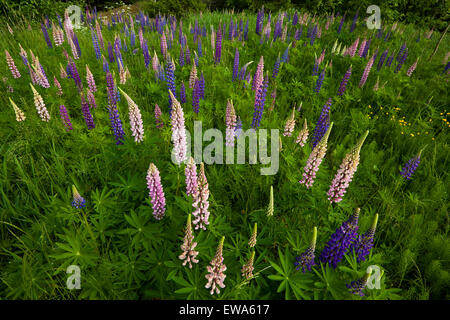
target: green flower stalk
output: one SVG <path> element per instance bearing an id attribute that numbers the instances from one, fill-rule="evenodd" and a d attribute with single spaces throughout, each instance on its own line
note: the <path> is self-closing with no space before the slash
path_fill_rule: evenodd
<path id="1" fill-rule="evenodd" d="M 270 189 L 270 198 L 268 207 L 267 212 L 267 216 L 273 216 L 274 208 L 274 203 L 273 190 L 273 186 L 271 186 Z"/>
<path id="2" fill-rule="evenodd" d="M 252 234 L 250 239 L 248 243 L 248 244 L 250 247 L 254 247 L 256 245 L 257 231 L 257 223 L 255 223 L 254 226 Z"/>

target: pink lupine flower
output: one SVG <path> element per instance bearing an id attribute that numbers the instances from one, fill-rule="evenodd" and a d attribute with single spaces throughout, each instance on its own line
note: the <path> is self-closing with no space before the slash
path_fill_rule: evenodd
<path id="1" fill-rule="evenodd" d="M 194 159 L 190 157 L 185 169 L 186 183 L 186 193 L 189 197 L 190 195 L 194 196 L 197 191 L 198 187 L 197 176 L 197 170 L 196 165 Z"/>
<path id="2" fill-rule="evenodd" d="M 36 56 L 35 64 L 32 66 L 37 76 L 38 82 L 41 86 L 45 88 L 49 88 L 50 86 L 50 85 L 46 76 L 43 72 L 42 70 L 43 70 L 38 58 Z"/>
<path id="3" fill-rule="evenodd" d="M 54 78 L 54 82 L 55 88 L 56 86 L 58 90 L 57 95 L 60 96 L 63 94 L 61 86 L 56 77 L 55 75 Z"/>
<path id="4" fill-rule="evenodd" d="M 184 240 L 182 245 L 181 246 L 181 250 L 183 250 L 183 252 L 179 257 L 180 260 L 184 260 L 183 265 L 184 267 L 188 262 L 190 268 L 192 269 L 192 263 L 198 263 L 198 260 L 196 258 L 199 252 L 194 250 L 197 244 L 197 242 L 193 242 L 194 238 L 193 233 L 192 235 L 191 215 L 188 215 L 188 219 L 185 232 Z"/>
<path id="5" fill-rule="evenodd" d="M 203 161 L 200 165 L 200 170 L 197 181 L 197 189 L 193 196 L 194 198 L 193 206 L 195 209 L 193 214 L 195 218 L 193 222 L 196 230 L 200 228 L 206 231 L 206 226 L 209 225 L 209 216 L 210 214 L 208 209 L 209 205 L 208 199 L 209 197 L 209 188 L 204 169 Z"/>
<path id="6" fill-rule="evenodd" d="M 216 253 L 214 257 L 210 263 L 212 265 L 207 267 L 208 273 L 205 277 L 208 281 L 205 287 L 207 289 L 211 288 L 210 293 L 212 295 L 215 293 L 220 294 L 220 288 L 225 288 L 224 281 L 226 277 L 224 273 L 227 269 L 226 265 L 223 262 L 224 258 L 223 257 L 223 248 L 224 238 L 223 236 L 219 243 Z"/>
<path id="7" fill-rule="evenodd" d="M 155 106 L 155 118 L 156 126 L 159 130 L 160 129 L 163 127 L 163 121 L 161 117 L 161 111 L 158 105 L 156 103 Z"/>
<path id="8" fill-rule="evenodd" d="M 10 97 L 9 99 L 12 105 L 15 112 L 16 120 L 17 122 L 21 122 L 25 120 L 26 118 L 24 114 L 20 109 L 13 101 Z"/>
<path id="9" fill-rule="evenodd" d="M 308 138 L 309 132 L 307 125 L 307 121 L 305 118 L 304 124 L 302 129 L 299 133 L 297 137 L 296 142 L 297 143 L 302 147 L 305 145 Z"/>
<path id="10" fill-rule="evenodd" d="M 365 39 L 364 39 L 360 46 L 358 53 L 359 57 L 362 57 L 366 44 L 367 40 Z"/>
<path id="11" fill-rule="evenodd" d="M 196 64 L 194 63 L 193 62 L 192 67 L 190 72 L 189 81 L 189 88 L 194 88 L 196 77 L 197 79 L 197 73 Z"/>
<path id="12" fill-rule="evenodd" d="M 160 176 L 159 171 L 156 166 L 152 163 L 150 163 L 147 176 L 147 184 L 149 191 L 149 196 L 151 197 L 151 201 L 153 208 L 153 215 L 156 220 L 161 220 L 165 213 L 165 198 Z"/>
<path id="13" fill-rule="evenodd" d="M 303 170 L 304 170 L 303 177 L 298 183 L 304 184 L 309 189 L 313 185 L 315 178 L 316 174 L 323 159 L 326 153 L 327 149 L 327 143 L 330 132 L 333 125 L 333 121 L 329 126 L 326 132 L 320 141 L 312 151 Z"/>
<path id="14" fill-rule="evenodd" d="M 366 131 L 366 132 L 353 149 L 345 157 L 331 184 L 330 188 L 327 194 L 328 196 L 328 200 L 333 203 L 334 202 L 336 203 L 341 201 L 351 181 L 359 163 L 360 157 L 360 150 L 369 132 L 370 131 Z"/>
<path id="15" fill-rule="evenodd" d="M 93 108 L 97 108 L 96 103 L 95 97 L 91 90 L 88 87 L 87 92 L 87 96 L 88 102 L 92 109 Z"/>
<path id="16" fill-rule="evenodd" d="M 48 111 L 45 106 L 44 102 L 42 98 L 30 82 L 30 85 L 32 89 L 34 97 L 34 103 L 38 113 L 43 121 L 44 121 L 48 122 L 50 119 L 50 115 Z"/>
<path id="17" fill-rule="evenodd" d="M 365 83 L 367 79 L 373 64 L 375 56 L 373 54 L 372 56 L 367 63 L 360 81 L 359 87 L 361 88 Z"/>
<path id="18" fill-rule="evenodd" d="M 260 87 L 261 86 L 263 81 L 264 65 L 264 60 L 263 56 L 261 56 L 254 75 L 252 87 L 252 90 L 257 91 Z"/>
<path id="19" fill-rule="evenodd" d="M 167 43 L 166 38 L 165 31 L 164 31 L 160 39 L 160 42 L 161 52 L 166 60 L 167 57 Z"/>
<path id="20" fill-rule="evenodd" d="M 155 51 L 154 54 L 154 55 L 152 59 L 152 67 L 156 74 L 157 72 L 158 74 L 160 64 L 159 61 L 158 57 Z"/>
<path id="21" fill-rule="evenodd" d="M 180 163 L 186 160 L 187 145 L 184 118 L 184 113 L 180 103 L 175 97 L 171 90 L 168 91 L 172 100 L 172 112 L 171 116 L 172 134 L 172 141 L 174 144 L 173 154 L 175 158 L 171 159 L 177 164 L 181 164 Z"/>
<path id="22" fill-rule="evenodd" d="M 242 275 L 242 277 L 247 278 L 245 279 L 250 280 L 254 276 L 252 272 L 253 272 L 254 268 L 253 265 L 254 261 L 255 251 L 252 251 L 251 256 L 247 263 L 243 266 L 241 271 Z"/>
<path id="23" fill-rule="evenodd" d="M 419 58 L 416 59 L 416 60 L 410 67 L 407 71 L 406 73 L 408 77 L 409 76 L 410 77 L 414 71 L 417 66 L 417 65 Z"/>
<path id="24" fill-rule="evenodd" d="M 295 125 L 295 107 L 294 107 L 291 114 L 290 118 L 286 121 L 285 128 L 283 134 L 283 136 L 288 136 L 288 137 L 292 136 L 292 132 L 294 131 Z"/>
<path id="25" fill-rule="evenodd" d="M 13 77 L 16 78 L 16 79 L 21 77 L 21 75 L 15 64 L 13 59 L 7 50 L 5 50 L 6 58 L 7 63 L 9 68 L 11 72 Z"/>
<path id="26" fill-rule="evenodd" d="M 86 67 L 86 78 L 88 85 L 89 88 L 92 93 L 96 92 L 97 90 L 95 82 L 94 77 L 87 64 Z"/>
<path id="27" fill-rule="evenodd" d="M 351 47 L 349 47 L 348 51 L 350 56 L 353 57 L 354 57 L 355 54 L 359 43 L 360 38 L 358 37 L 355 41 Z"/>
<path id="28" fill-rule="evenodd" d="M 140 110 L 136 103 L 121 89 L 119 88 L 120 91 L 124 96 L 127 101 L 129 109 L 129 113 L 130 125 L 132 133 L 132 137 L 133 136 L 136 143 L 139 143 L 143 141 L 144 137 L 144 131 L 142 119 Z"/>
<path id="29" fill-rule="evenodd" d="M 33 84 L 40 84 L 40 79 L 36 72 L 32 69 L 35 69 L 31 67 L 29 63 L 28 65 L 30 76 L 32 83 Z"/>
<path id="30" fill-rule="evenodd" d="M 234 145 L 235 134 L 236 126 L 236 122 L 237 120 L 235 111 L 232 100 L 228 100 L 227 102 L 226 113 L 226 140 L 225 145 L 233 147 Z"/>
<path id="31" fill-rule="evenodd" d="M 324 49 L 321 54 L 319 58 L 318 57 L 317 62 L 319 65 L 323 62 L 325 54 L 325 49 Z"/>
<path id="32" fill-rule="evenodd" d="M 101 30 L 101 29 L 100 25 L 97 20 L 96 23 L 96 30 L 98 41 L 101 47 L 104 48 L 104 43 Z"/>

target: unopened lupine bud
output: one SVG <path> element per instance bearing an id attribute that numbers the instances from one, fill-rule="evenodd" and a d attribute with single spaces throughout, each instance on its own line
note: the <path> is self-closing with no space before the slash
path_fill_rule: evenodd
<path id="1" fill-rule="evenodd" d="M 306 270 L 311 271 L 311 267 L 315 265 L 316 265 L 314 260 L 315 258 L 315 251 L 317 235 L 317 227 L 314 227 L 311 241 L 307 249 L 301 255 L 296 258 L 296 262 L 294 263 L 297 267 L 296 270 L 302 269 L 302 272 L 306 272 Z"/>
<path id="2" fill-rule="evenodd" d="M 182 265 L 184 266 L 189 263 L 189 268 L 193 269 L 192 268 L 192 263 L 198 263 L 197 256 L 199 252 L 194 250 L 197 245 L 197 242 L 194 242 L 194 237 L 192 233 L 191 216 L 192 215 L 188 215 L 188 217 L 183 244 L 181 245 L 181 249 L 183 252 L 179 257 L 180 260 L 184 260 Z"/>
<path id="3" fill-rule="evenodd" d="M 309 131 L 307 126 L 307 122 L 306 117 L 304 123 L 302 130 L 299 133 L 297 137 L 296 142 L 297 143 L 302 147 L 304 147 L 307 141 L 309 135 Z"/>
<path id="4" fill-rule="evenodd" d="M 254 277 L 253 273 L 254 267 L 253 265 L 254 261 L 255 251 L 252 251 L 251 256 L 247 263 L 243 265 L 241 272 L 242 273 L 242 277 L 247 278 L 245 279 L 249 280 Z"/>
<path id="5" fill-rule="evenodd" d="M 273 216 L 274 210 L 274 201 L 273 190 L 273 186 L 270 187 L 270 191 L 269 204 L 267 210 L 267 216 Z"/>
<path id="6" fill-rule="evenodd" d="M 78 209 L 84 208 L 85 206 L 86 201 L 85 200 L 79 193 L 74 184 L 73 186 L 72 184 L 73 198 L 72 206 Z"/>
<path id="7" fill-rule="evenodd" d="M 295 107 L 294 107 L 291 114 L 290 118 L 286 121 L 285 128 L 283 134 L 285 136 L 292 136 L 292 132 L 294 131 L 295 127 Z"/>
<path id="8" fill-rule="evenodd" d="M 250 247 L 254 247 L 256 245 L 257 231 L 257 223 L 255 223 L 254 226 L 252 234 L 248 243 L 248 244 Z"/>

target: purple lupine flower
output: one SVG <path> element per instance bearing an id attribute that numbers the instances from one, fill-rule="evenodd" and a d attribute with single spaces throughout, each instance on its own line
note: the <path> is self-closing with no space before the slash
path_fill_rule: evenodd
<path id="1" fill-rule="evenodd" d="M 332 98 L 329 98 L 327 102 L 323 107 L 313 134 L 313 137 L 311 143 L 312 143 L 312 147 L 315 148 L 316 146 L 321 140 L 328 128 L 329 124 L 329 113 L 332 102 Z"/>
<path id="2" fill-rule="evenodd" d="M 237 79 L 238 75 L 239 65 L 239 52 L 238 48 L 236 48 L 235 53 L 233 68 L 232 81 L 233 82 Z"/>
<path id="3" fill-rule="evenodd" d="M 103 56 L 102 55 L 103 59 L 103 71 L 105 72 L 109 72 L 109 64 L 105 57 Z"/>
<path id="4" fill-rule="evenodd" d="M 110 42 L 108 42 L 108 50 L 109 62 L 112 63 L 115 61 L 114 56 L 114 54 L 112 46 Z"/>
<path id="5" fill-rule="evenodd" d="M 356 25 L 358 18 L 359 10 L 358 10 L 355 15 L 353 19 L 352 24 L 350 28 L 350 32 L 353 32 L 356 26 Z"/>
<path id="6" fill-rule="evenodd" d="M 274 65 L 274 66 L 272 74 L 272 78 L 276 78 L 278 74 L 281 61 L 280 58 L 280 54 L 279 54 L 277 59 Z"/>
<path id="7" fill-rule="evenodd" d="M 355 295 L 364 296 L 364 295 L 363 291 L 367 284 L 369 279 L 372 272 L 371 268 L 366 272 L 365 276 L 357 280 L 353 281 L 349 284 L 346 284 L 347 289 L 348 288 L 350 293 Z"/>
<path id="8" fill-rule="evenodd" d="M 319 93 L 320 90 L 325 76 L 325 72 L 326 68 L 324 66 L 324 68 L 321 73 L 320 73 L 316 83 L 315 92 Z"/>
<path id="9" fill-rule="evenodd" d="M 341 201 L 349 185 L 353 178 L 353 176 L 357 169 L 360 159 L 360 151 L 363 144 L 369 132 L 368 130 L 364 135 L 353 148 L 345 157 L 330 186 L 330 188 L 327 194 L 328 196 L 328 200 L 332 203 L 336 203 Z"/>
<path id="10" fill-rule="evenodd" d="M 185 62 L 184 56 L 184 52 L 182 47 L 180 47 L 179 61 L 180 67 L 183 67 Z"/>
<path id="11" fill-rule="evenodd" d="M 219 243 L 216 253 L 214 257 L 210 262 L 211 266 L 207 266 L 208 274 L 205 276 L 208 281 L 204 288 L 208 288 L 207 289 L 211 288 L 210 293 L 212 295 L 215 293 L 220 294 L 220 288 L 225 288 L 224 281 L 226 277 L 224 273 L 227 269 L 226 265 L 222 262 L 224 261 L 223 254 L 223 245 L 225 237 L 222 237 Z"/>
<path id="12" fill-rule="evenodd" d="M 394 53 L 392 53 L 391 56 L 389 56 L 387 60 L 385 65 L 388 67 L 390 67 L 394 57 Z"/>
<path id="13" fill-rule="evenodd" d="M 195 193 L 196 193 L 198 188 L 197 175 L 197 168 L 194 159 L 190 157 L 185 169 L 186 185 L 186 193 L 188 196 L 192 195 L 193 197 Z"/>
<path id="14" fill-rule="evenodd" d="M 70 74 L 74 80 L 77 87 L 79 91 L 81 91 L 83 87 L 79 74 L 77 70 L 76 65 L 73 59 L 70 59 L 69 66 L 70 70 Z"/>
<path id="15" fill-rule="evenodd" d="M 258 11 L 256 23 L 256 34 L 260 34 L 262 30 L 264 17 L 264 10 L 262 7 L 262 9 Z"/>
<path id="16" fill-rule="evenodd" d="M 342 80 L 338 91 L 338 95 L 341 96 L 342 96 L 346 89 L 347 85 L 348 82 L 352 72 L 352 65 L 351 65 L 345 74 Z"/>
<path id="17" fill-rule="evenodd" d="M 48 47 L 51 48 L 52 48 L 52 44 L 47 30 L 44 24 L 41 23 L 41 29 L 43 33 L 44 37 Z"/>
<path id="18" fill-rule="evenodd" d="M 13 59 L 7 50 L 5 50 L 6 58 L 7 63 L 10 70 L 12 74 L 13 78 L 15 78 L 16 79 L 21 77 L 21 75 L 15 64 Z"/>
<path id="19" fill-rule="evenodd" d="M 298 22 L 298 13 L 299 12 L 295 11 L 292 21 L 292 25 L 295 26 Z"/>
<path id="20" fill-rule="evenodd" d="M 197 180 L 197 188 L 193 196 L 194 199 L 193 204 L 194 210 L 193 214 L 195 218 L 193 222 L 196 230 L 200 228 L 206 231 L 206 226 L 209 225 L 209 217 L 210 213 L 208 209 L 209 207 L 209 200 L 208 202 L 209 194 L 209 188 L 207 179 L 205 173 L 203 161 L 200 165 L 200 169 Z"/>
<path id="21" fill-rule="evenodd" d="M 89 105 L 86 101 L 82 92 L 81 95 L 81 103 L 83 116 L 85 120 L 88 130 L 94 129 L 95 127 L 94 121 L 92 115 L 90 111 Z"/>
<path id="22" fill-rule="evenodd" d="M 197 242 L 193 242 L 194 238 L 192 231 L 191 216 L 189 213 L 183 243 L 181 246 L 181 250 L 184 252 L 177 258 L 184 261 L 182 265 L 184 266 L 188 263 L 189 264 L 189 268 L 192 269 L 192 263 L 198 263 L 198 260 L 196 258 L 199 252 L 194 250 L 197 245 Z"/>
<path id="23" fill-rule="evenodd" d="M 300 256 L 296 257 L 296 262 L 293 264 L 298 267 L 295 269 L 298 270 L 301 268 L 303 273 L 307 272 L 306 271 L 306 270 L 311 271 L 312 266 L 316 265 L 315 260 L 314 262 L 315 256 L 315 251 L 317 235 L 317 227 L 314 227 L 313 232 L 312 239 L 307 249 Z"/>
<path id="24" fill-rule="evenodd" d="M 338 29 L 338 33 L 339 35 L 342 29 L 343 23 L 344 23 L 345 17 L 346 14 L 344 14 L 341 19 Z"/>
<path id="25" fill-rule="evenodd" d="M 358 51 L 358 56 L 361 57 L 362 57 L 362 55 L 364 51 L 367 41 L 365 38 L 361 43 L 361 44 Z"/>
<path id="26" fill-rule="evenodd" d="M 342 259 L 350 247 L 352 243 L 356 240 L 357 236 L 358 224 L 360 210 L 361 209 L 357 208 L 348 220 L 344 222 L 341 226 L 337 228 L 335 232 L 325 246 L 319 257 L 320 262 L 324 264 L 328 263 L 331 266 L 335 269 L 337 265 Z"/>
<path id="27" fill-rule="evenodd" d="M 73 129 L 72 126 L 67 110 L 65 106 L 64 105 L 60 105 L 59 112 L 60 110 L 60 115 L 63 122 L 63 124 L 66 129 L 66 131 L 69 131 Z"/>
<path id="28" fill-rule="evenodd" d="M 200 82 L 198 78 L 196 78 L 195 81 L 193 93 L 192 103 L 193 109 L 196 114 L 198 114 L 199 110 L 200 91 L 200 87 L 199 86 Z"/>
<path id="29" fill-rule="evenodd" d="M 403 43 L 400 49 L 399 50 L 399 51 L 396 58 L 396 59 L 399 63 L 401 59 L 403 54 L 404 54 L 406 47 L 406 43 Z"/>
<path id="30" fill-rule="evenodd" d="M 267 72 L 263 82 L 259 87 L 255 95 L 254 116 L 253 114 L 252 128 L 256 129 L 257 128 L 259 127 L 262 116 L 264 109 L 265 98 L 267 90 L 268 84 L 268 75 Z M 262 74 L 261 77 L 262 79 Z"/>
<path id="31" fill-rule="evenodd" d="M 285 50 L 281 58 L 281 62 L 286 63 L 288 62 L 289 58 L 289 51 L 290 45 L 288 45 L 288 46 Z"/>
<path id="32" fill-rule="evenodd" d="M 116 145 L 123 144 L 123 140 L 125 135 L 120 117 L 118 111 L 116 104 L 117 104 L 117 98 L 118 98 L 117 94 L 118 90 L 117 91 L 114 84 L 114 80 L 111 73 L 109 71 L 106 76 L 107 83 L 108 99 L 108 104 L 109 118 L 111 123 L 111 127 L 116 140 Z"/>
<path id="33" fill-rule="evenodd" d="M 374 236 L 378 219 L 378 214 L 375 214 L 375 216 L 371 226 L 364 234 L 358 236 L 355 242 L 350 246 L 350 252 L 355 252 L 357 258 L 357 262 L 365 261 L 365 257 L 369 255 L 371 248 L 372 250 L 374 240 Z"/>
<path id="34" fill-rule="evenodd" d="M 410 180 L 412 175 L 413 175 L 417 168 L 420 163 L 421 154 L 422 150 L 417 154 L 417 155 L 409 160 L 404 166 L 401 172 L 400 173 L 405 179 Z"/>
<path id="35" fill-rule="evenodd" d="M 367 40 L 369 41 L 366 41 L 361 57 L 364 58 L 366 58 L 371 42 L 371 39 Z"/>
<path id="36" fill-rule="evenodd" d="M 383 64 L 388 53 L 388 50 L 390 49 L 386 49 L 382 54 L 377 65 L 377 71 L 380 71 L 382 66 L 383 66 Z"/>
<path id="37" fill-rule="evenodd" d="M 399 72 L 407 57 L 408 53 L 408 49 L 406 49 L 399 61 L 397 66 L 394 72 L 397 73 Z"/>
<path id="38" fill-rule="evenodd" d="M 310 45 L 313 46 L 317 33 L 317 28 L 318 28 L 316 24 L 312 30 L 311 36 L 310 39 Z"/>
<path id="39" fill-rule="evenodd" d="M 148 170 L 146 180 L 147 178 L 147 184 L 149 191 L 149 195 L 151 198 L 152 207 L 153 211 L 153 215 L 156 220 L 161 220 L 164 216 L 166 208 L 165 207 L 165 197 L 162 185 L 160 176 L 159 171 L 156 166 L 151 162 Z"/>
<path id="40" fill-rule="evenodd" d="M 189 64 L 190 66 L 191 62 L 191 53 L 189 47 L 190 46 L 186 46 L 185 53 L 186 64 Z"/>
<path id="41" fill-rule="evenodd" d="M 86 203 L 85 199 L 81 196 L 75 186 L 76 185 L 72 185 L 73 197 L 73 201 L 71 205 L 75 208 L 80 209 L 85 207 L 85 203 Z"/>
<path id="42" fill-rule="evenodd" d="M 97 36 L 95 32 L 91 29 L 91 35 L 94 49 L 97 61 L 99 58 L 100 60 L 101 54 L 101 53 Z"/>
<path id="43" fill-rule="evenodd" d="M 201 99 L 204 99 L 205 97 L 205 81 L 203 73 L 203 71 L 202 71 L 200 76 L 199 83 L 199 95 Z"/>
<path id="44" fill-rule="evenodd" d="M 171 116 L 172 137 L 172 141 L 174 145 L 172 156 L 172 160 L 177 164 L 179 164 L 187 159 L 187 152 L 186 131 L 185 126 L 184 113 L 181 105 L 175 97 L 171 90 L 169 90 L 173 105 Z"/>
<path id="45" fill-rule="evenodd" d="M 163 121 L 161 117 L 161 111 L 158 105 L 156 103 L 155 105 L 155 112 L 154 110 L 155 116 L 155 120 L 156 126 L 159 130 L 160 129 L 163 127 Z"/>
<path id="46" fill-rule="evenodd" d="M 301 180 L 297 181 L 301 184 L 305 184 L 308 189 L 313 185 L 316 175 L 316 171 L 317 172 L 322 161 L 326 153 L 327 149 L 327 143 L 329 135 L 333 125 L 333 121 L 329 126 L 327 130 L 322 138 L 318 144 L 312 151 L 303 170 L 304 172 Z"/>
<path id="47" fill-rule="evenodd" d="M 217 33 L 216 41 L 215 46 L 215 64 L 216 64 L 220 63 L 221 59 L 222 47 L 222 32 L 220 26 L 219 27 Z"/>
<path id="48" fill-rule="evenodd" d="M 182 104 L 186 103 L 186 92 L 184 82 L 181 82 L 180 89 L 180 103 L 182 103 Z"/>
<path id="49" fill-rule="evenodd" d="M 228 100 L 227 102 L 226 113 L 226 140 L 225 145 L 233 147 L 234 146 L 234 142 L 236 126 L 236 115 L 232 100 Z"/>
<path id="50" fill-rule="evenodd" d="M 315 59 L 315 63 L 313 68 L 313 72 L 312 75 L 314 76 L 318 75 L 319 66 L 319 62 L 318 59 Z"/>
<path id="51" fill-rule="evenodd" d="M 170 93 L 171 90 L 175 95 L 176 90 L 175 83 L 174 66 L 170 58 L 170 56 L 168 56 L 166 69 L 165 72 L 165 79 L 167 84 L 167 88 Z M 169 92 L 169 115 L 170 113 L 171 115 L 172 107 L 172 100 Z"/>
<path id="52" fill-rule="evenodd" d="M 72 38 L 72 42 L 74 45 L 76 50 L 77 56 L 76 58 L 74 57 L 76 59 L 79 59 L 77 58 L 81 57 L 81 49 L 79 44 L 78 39 L 75 33 L 74 32 Z M 72 50 L 73 52 L 73 47 Z"/>
<path id="53" fill-rule="evenodd" d="M 360 81 L 359 85 L 360 89 L 365 83 L 367 79 L 373 64 L 374 60 L 374 56 L 372 56 L 367 63 Z"/>

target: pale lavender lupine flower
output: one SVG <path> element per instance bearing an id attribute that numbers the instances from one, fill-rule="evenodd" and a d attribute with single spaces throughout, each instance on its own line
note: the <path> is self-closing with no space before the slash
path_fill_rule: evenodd
<path id="1" fill-rule="evenodd" d="M 363 144 L 369 132 L 368 130 L 353 148 L 345 157 L 331 184 L 330 188 L 327 194 L 328 196 L 328 200 L 332 203 L 336 203 L 341 201 L 349 185 L 353 178 L 353 176 L 357 169 L 359 163 L 360 157 L 360 151 Z"/>
<path id="2" fill-rule="evenodd" d="M 360 89 L 365 83 L 367 79 L 373 64 L 375 56 L 373 54 L 372 56 L 368 62 L 367 63 L 360 81 L 359 85 Z"/>
<path id="3" fill-rule="evenodd" d="M 169 93 L 172 100 L 172 112 L 171 116 L 172 134 L 172 141 L 174 144 L 174 148 L 173 152 L 175 156 L 174 160 L 176 164 L 180 164 L 182 162 L 186 160 L 187 146 L 185 127 L 184 118 L 184 113 L 181 105 L 174 95 L 170 89 Z"/>
<path id="4" fill-rule="evenodd" d="M 198 187 L 197 174 L 197 168 L 194 159 L 190 157 L 185 169 L 186 185 L 186 193 L 189 197 L 190 195 L 194 196 L 197 191 Z"/>
<path id="5" fill-rule="evenodd" d="M 127 101 L 129 109 L 129 117 L 132 134 L 136 143 L 139 143 L 143 141 L 144 137 L 144 131 L 142 119 L 140 110 L 136 103 L 121 89 L 119 88 L 120 91 L 124 96 Z"/>
<path id="6" fill-rule="evenodd" d="M 42 98 L 30 82 L 31 89 L 32 88 L 34 99 L 34 103 L 38 113 L 41 118 L 42 121 L 48 122 L 50 119 L 50 115 L 46 107 Z"/>
<path id="7" fill-rule="evenodd" d="M 204 169 L 203 161 L 200 165 L 200 171 L 198 175 L 197 182 L 197 190 L 193 195 L 194 199 L 193 206 L 195 209 L 193 213 L 195 218 L 193 222 L 196 230 L 200 228 L 206 231 L 206 226 L 209 225 L 209 216 L 210 214 L 208 209 L 209 207 L 209 200 L 208 202 L 209 194 L 209 188 L 207 180 Z"/>
<path id="8" fill-rule="evenodd" d="M 294 131 L 295 125 L 295 106 L 292 111 L 292 113 L 290 117 L 286 122 L 285 127 L 283 134 L 283 136 L 288 136 L 288 137 L 292 136 L 292 132 Z"/>
<path id="9" fill-rule="evenodd" d="M 410 67 L 407 71 L 406 73 L 408 77 L 409 76 L 410 77 L 414 71 L 417 66 L 417 65 L 419 58 L 417 58 L 417 59 Z"/>
<path id="10" fill-rule="evenodd" d="M 160 129 L 162 128 L 164 124 L 163 123 L 163 119 L 162 121 L 161 114 L 162 114 L 160 108 L 157 104 L 155 104 L 155 108 L 154 110 L 155 114 L 155 118 L 156 126 L 159 130 Z"/>
<path id="11" fill-rule="evenodd" d="M 88 86 L 91 91 L 92 92 L 96 92 L 97 90 L 95 82 L 93 75 L 90 70 L 87 64 L 86 67 L 86 78 L 88 85 Z"/>
<path id="12" fill-rule="evenodd" d="M 309 135 L 309 131 L 307 126 L 307 122 L 306 117 L 304 123 L 302 130 L 299 133 L 297 137 L 296 142 L 297 143 L 303 148 L 306 143 Z"/>
<path id="13" fill-rule="evenodd" d="M 312 151 L 303 170 L 304 170 L 303 177 L 298 183 L 304 184 L 308 188 L 312 187 L 315 179 L 316 174 L 323 159 L 326 153 L 327 149 L 327 143 L 330 132 L 334 122 L 331 122 L 326 132 L 320 141 Z"/>
<path id="14" fill-rule="evenodd" d="M 225 237 L 222 237 L 219 243 L 216 253 L 214 257 L 210 262 L 211 266 L 207 266 L 208 274 L 205 276 L 208 281 L 205 287 L 207 289 L 211 288 L 210 293 L 212 295 L 215 293 L 220 294 L 220 288 L 225 288 L 224 281 L 226 277 L 224 273 L 227 269 L 226 265 L 223 262 L 224 258 L 223 257 L 223 245 Z"/>
<path id="15" fill-rule="evenodd" d="M 55 75 L 54 77 L 54 84 L 55 86 L 58 90 L 57 95 L 60 96 L 63 94 L 61 86 L 56 77 Z"/>
<path id="16" fill-rule="evenodd" d="M 198 260 L 196 258 L 199 252 L 194 250 L 197 245 L 197 242 L 194 242 L 194 237 L 192 233 L 191 216 L 189 213 L 183 243 L 181 246 L 181 249 L 183 252 L 179 257 L 180 260 L 184 260 L 182 265 L 185 266 L 188 262 L 190 268 L 192 269 L 192 263 L 198 263 Z"/>
<path id="17" fill-rule="evenodd" d="M 235 134 L 236 126 L 236 115 L 232 100 L 228 100 L 227 102 L 226 113 L 226 141 L 225 145 L 233 147 L 234 145 Z"/>
<path id="18" fill-rule="evenodd" d="M 263 72 L 264 74 L 264 60 L 263 56 L 261 56 L 254 75 L 253 79 L 252 90 L 255 91 L 256 91 L 261 87 L 264 77 Z"/>
<path id="19" fill-rule="evenodd" d="M 7 63 L 10 70 L 14 78 L 20 78 L 21 76 L 21 75 L 15 64 L 13 59 L 7 50 L 5 50 L 6 58 Z"/>
<path id="20" fill-rule="evenodd" d="M 149 189 L 149 195 L 152 199 L 151 201 L 153 208 L 153 214 L 155 219 L 160 220 L 162 219 L 165 213 L 165 198 L 160 176 L 159 171 L 156 166 L 152 163 L 150 163 L 147 176 L 147 185 Z"/>

